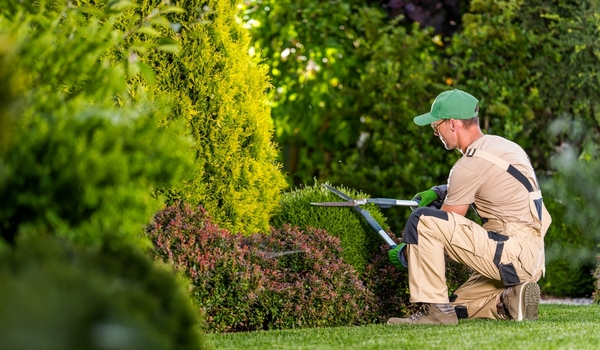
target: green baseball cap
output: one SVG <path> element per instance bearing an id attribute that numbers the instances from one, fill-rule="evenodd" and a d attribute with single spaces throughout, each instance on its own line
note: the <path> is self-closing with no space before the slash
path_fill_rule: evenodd
<path id="1" fill-rule="evenodd" d="M 438 95 L 432 104 L 430 112 L 416 117 L 413 119 L 416 124 L 420 126 L 425 126 L 442 119 L 469 119 L 478 116 L 478 100 L 470 94 L 455 88 L 454 90 L 445 91 Z"/>

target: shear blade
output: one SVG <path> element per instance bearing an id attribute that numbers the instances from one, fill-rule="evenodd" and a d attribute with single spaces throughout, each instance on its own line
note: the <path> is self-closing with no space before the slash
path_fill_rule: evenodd
<path id="1" fill-rule="evenodd" d="M 317 206 L 321 206 L 340 207 L 352 207 L 357 205 L 355 203 L 345 202 L 321 202 L 319 203 L 309 203 L 312 205 Z"/>

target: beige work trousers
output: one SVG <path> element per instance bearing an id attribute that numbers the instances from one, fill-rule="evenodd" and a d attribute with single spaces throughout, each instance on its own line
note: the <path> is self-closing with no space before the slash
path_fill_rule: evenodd
<path id="1" fill-rule="evenodd" d="M 407 244 L 410 298 L 410 302 L 441 303 L 449 303 L 445 274 L 445 255 L 469 267 L 475 271 L 465 283 L 453 293 L 452 305 L 462 310 L 466 309 L 466 314 L 462 317 L 475 318 L 502 318 L 498 315 L 496 306 L 500 294 L 508 286 L 531 281 L 538 281 L 542 274 L 543 266 L 543 240 L 536 229 L 516 225 L 506 224 L 499 225 L 492 231 L 460 215 L 449 213 L 433 208 L 418 208 L 411 215 L 407 223 L 403 239 Z"/>

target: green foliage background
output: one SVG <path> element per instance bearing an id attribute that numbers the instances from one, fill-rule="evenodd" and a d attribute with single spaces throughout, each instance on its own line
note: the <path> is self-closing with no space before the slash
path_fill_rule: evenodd
<path id="1" fill-rule="evenodd" d="M 139 230 L 166 201 L 182 199 L 194 205 L 201 203 L 220 226 L 234 232 L 268 232 L 269 220 L 279 226 L 289 223 L 308 225 L 326 210 L 332 233 L 341 237 L 345 258 L 360 271 L 379 239 L 350 209 L 314 208 L 298 204 L 297 192 L 281 195 L 286 186 L 280 163 L 289 174 L 289 184 L 296 185 L 315 179 L 380 197 L 410 198 L 415 192 L 446 181 L 447 171 L 460 154 L 443 152 L 440 143 L 410 121 L 414 116 L 427 111 L 434 96 L 444 89 L 461 88 L 481 98 L 482 129 L 518 141 L 532 157 L 555 221 L 547 236 L 548 277 L 540 282 L 547 293 L 571 295 L 580 293 L 589 274 L 600 240 L 595 212 L 598 160 L 600 3 L 593 1 L 472 0 L 465 6 L 460 28 L 451 37 L 402 18 L 391 19 L 377 2 L 337 1 L 330 2 L 247 0 L 238 8 L 238 1 L 127 1 L 63 0 L 30 2 L 6 2 L 0 12 L 0 226 L 0 257 L 23 270 L 2 270 L 4 304 L 21 298 L 43 300 L 66 292 L 60 282 L 92 276 L 80 287 L 100 304 L 126 315 L 132 300 L 142 300 L 138 322 L 158 302 L 180 298 L 178 282 L 157 271 L 176 292 L 157 289 L 140 270 L 130 275 L 110 272 L 108 268 L 137 267 L 152 275 L 153 267 L 140 257 L 131 267 L 121 249 L 132 249 L 133 256 L 150 245 Z M 184 301 L 175 308 L 185 327 L 160 326 L 160 317 L 170 318 L 169 309 L 153 320 L 169 336 L 196 326 Z M 74 255 L 48 255 L 34 247 L 35 237 L 52 236 Z M 27 258 L 55 260 L 46 279 L 36 280 L 41 271 L 26 268 Z M 139 278 L 140 289 L 104 291 L 97 285 Z M 28 311 L 46 321 L 69 301 L 66 297 L 54 305 Z M 389 210 L 390 231 L 400 232 L 409 211 Z M 71 259 L 81 253 L 81 259 L 92 263 L 80 270 Z M 20 290 L 48 289 L 39 299 Z M 18 256 L 19 248 L 38 252 L 30 257 Z M 75 316 L 62 325 L 81 323 Z M 156 299 L 143 297 L 156 290 Z M 386 221 L 375 212 L 377 221 Z"/>
<path id="2" fill-rule="evenodd" d="M 378 197 L 403 198 L 424 187 L 430 187 L 434 176 L 439 177 L 450 163 L 445 154 L 434 151 L 433 143 L 421 137 L 422 131 L 410 122 L 430 97 L 428 91 L 445 82 L 436 75 L 433 59 L 437 46 L 431 40 L 431 32 L 414 26 L 406 28 L 388 20 L 380 8 L 357 1 L 330 1 L 325 7 L 311 1 L 296 1 L 284 4 L 277 1 L 247 1 L 244 16 L 252 26 L 254 53 L 262 55 L 269 66 L 274 85 L 270 92 L 278 141 L 283 149 L 283 160 L 286 170 L 290 172 L 290 181 L 297 185 L 310 182 L 313 178 L 357 189 Z M 429 171 L 419 167 L 418 163 L 428 163 Z M 393 219 L 389 224 L 396 228 L 401 225 Z"/>
<path id="3" fill-rule="evenodd" d="M 448 37 L 404 18 L 390 19 L 378 2 L 330 1 L 324 7 L 309 1 L 285 2 L 266 0 L 247 0 L 242 14 L 253 34 L 253 52 L 263 57 L 269 66 L 274 85 L 270 92 L 278 141 L 283 149 L 282 160 L 293 184 L 306 183 L 313 178 L 357 189 L 378 197 L 409 198 L 417 192 L 446 181 L 448 170 L 460 154 L 446 153 L 428 128 L 417 129 L 411 118 L 427 111 L 434 97 L 443 90 L 458 88 L 468 91 L 480 99 L 482 129 L 487 133 L 504 136 L 522 145 L 530 156 L 541 183 L 561 176 L 567 170 L 550 161 L 552 155 L 562 152 L 565 145 L 572 145 L 583 162 L 597 162 L 598 92 L 598 61 L 600 4 L 596 1 L 572 1 L 472 0 L 462 7 L 462 21 L 454 34 Z M 581 232 L 584 237 L 572 248 L 594 252 L 599 240 L 568 217 L 563 223 L 555 222 L 546 240 L 549 266 L 563 257 L 556 254 L 572 232 Z M 549 201 L 565 202 L 582 196 L 571 188 L 578 185 L 566 179 L 551 184 L 567 190 L 560 197 L 546 189 L 545 194 Z M 387 218 L 393 231 L 400 232 L 408 213 L 392 210 Z M 576 270 L 590 261 L 571 254 Z M 561 205 L 550 208 L 553 216 L 561 217 Z M 571 133 L 577 125 L 583 125 L 583 133 Z M 554 285 L 569 283 L 558 278 Z"/>

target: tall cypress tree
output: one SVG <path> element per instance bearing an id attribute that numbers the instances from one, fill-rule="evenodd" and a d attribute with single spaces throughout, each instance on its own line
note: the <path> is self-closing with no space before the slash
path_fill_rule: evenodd
<path id="1" fill-rule="evenodd" d="M 184 120 L 187 126 L 187 133 L 194 141 L 193 151 L 196 161 L 196 170 L 190 174 L 181 186 L 170 190 L 171 195 L 194 205 L 202 204 L 221 227 L 244 233 L 268 230 L 268 221 L 278 204 L 280 194 L 286 183 L 277 160 L 277 149 L 272 139 L 273 127 L 265 92 L 269 84 L 265 66 L 259 64 L 259 59 L 248 56 L 249 36 L 236 16 L 237 1 L 216 0 L 206 1 L 177 1 L 173 7 L 166 1 L 138 0 L 122 19 L 123 25 L 144 18 L 147 24 L 140 27 L 130 38 L 130 42 L 139 42 L 135 47 L 116 52 L 112 60 L 126 60 L 132 64 L 130 84 L 132 94 L 139 90 L 144 91 L 155 99 L 167 99 L 171 101 L 171 111 L 163 123 L 167 124 L 174 120 Z M 78 3 L 101 7 L 94 1 L 82 0 Z M 146 51 L 146 44 L 153 44 L 157 47 Z"/>

